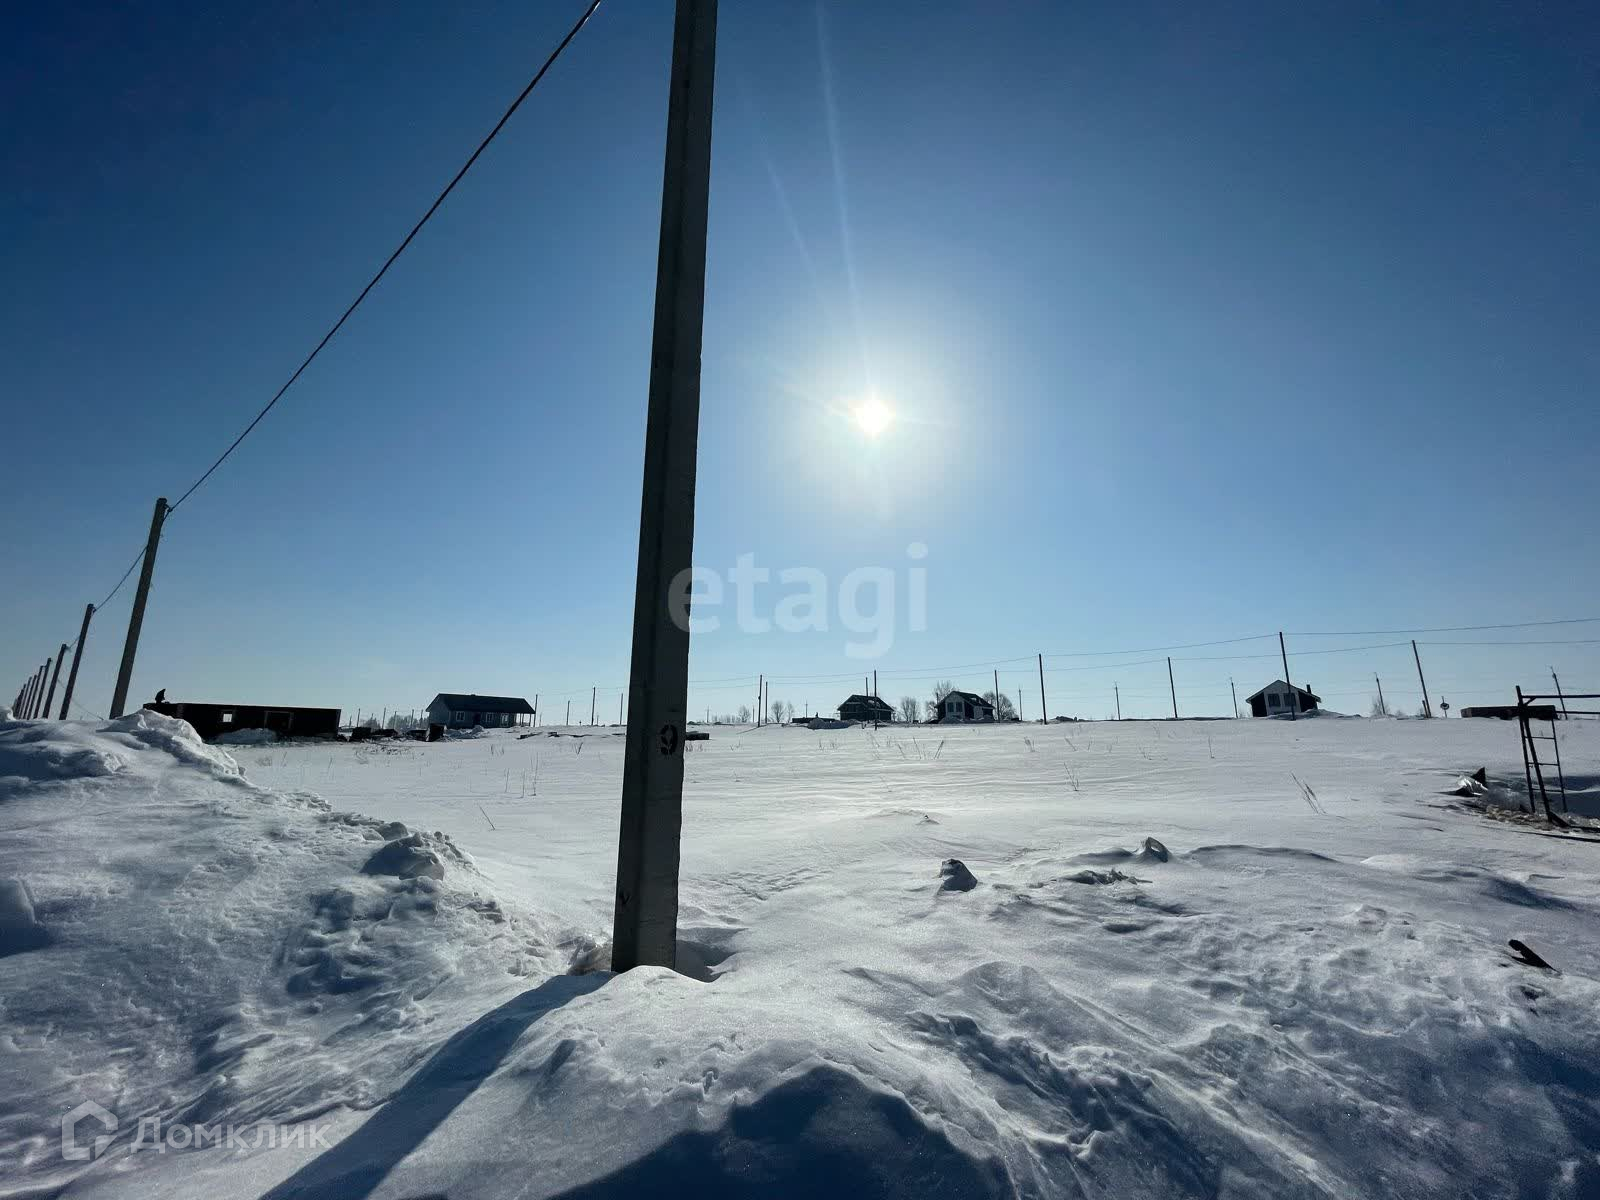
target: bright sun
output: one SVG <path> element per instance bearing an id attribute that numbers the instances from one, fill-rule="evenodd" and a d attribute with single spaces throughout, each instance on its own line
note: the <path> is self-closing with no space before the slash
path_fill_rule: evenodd
<path id="1" fill-rule="evenodd" d="M 851 415 L 853 421 L 859 430 L 869 438 L 877 438 L 887 430 L 894 420 L 894 412 L 874 396 L 862 402 L 853 408 Z"/>

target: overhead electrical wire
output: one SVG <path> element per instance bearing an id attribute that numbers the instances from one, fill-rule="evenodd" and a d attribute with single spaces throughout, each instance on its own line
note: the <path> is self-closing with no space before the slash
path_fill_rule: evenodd
<path id="1" fill-rule="evenodd" d="M 277 404 L 328 344 L 411 243 L 502 130 L 599 7 L 602 0 L 592 0 L 538 70 L 391 254 L 287 380 L 219 457 L 166 509 L 165 516 L 170 517 L 233 453 Z M 133 562 L 95 610 L 101 609 L 116 595 L 142 561 L 146 551 L 142 547 Z M 74 637 L 69 646 L 76 648 L 78 638 Z"/>
<path id="2" fill-rule="evenodd" d="M 231 455 L 282 398 L 338 332 L 410 244 L 505 126 L 599 7 L 601 0 L 593 0 L 542 65 L 396 248 L 282 386 L 222 454 L 166 511 L 170 517 Z"/>

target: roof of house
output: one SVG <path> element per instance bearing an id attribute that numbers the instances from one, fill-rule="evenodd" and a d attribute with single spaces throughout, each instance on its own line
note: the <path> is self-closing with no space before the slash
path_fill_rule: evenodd
<path id="1" fill-rule="evenodd" d="M 842 710 L 846 705 L 857 704 L 872 706 L 877 706 L 892 712 L 892 706 L 879 697 L 856 694 L 852 694 L 839 706 Z"/>
<path id="2" fill-rule="evenodd" d="M 1276 679 L 1246 699 L 1246 703 L 1251 702 L 1262 696 L 1268 691 L 1281 690 L 1292 686 L 1294 691 L 1307 697 L 1315 703 L 1320 703 L 1321 698 L 1305 688 L 1287 684 L 1283 679 Z"/>
<path id="3" fill-rule="evenodd" d="M 953 690 L 940 700 L 953 696 L 963 699 L 969 704 L 988 708 L 994 707 L 992 702 L 977 694 L 959 690 Z"/>
<path id="4" fill-rule="evenodd" d="M 429 707 L 441 702 L 454 711 L 466 711 L 482 713 L 503 713 L 532 714 L 534 710 L 524 698 L 516 697 L 483 696 L 475 694 L 439 693 Z"/>

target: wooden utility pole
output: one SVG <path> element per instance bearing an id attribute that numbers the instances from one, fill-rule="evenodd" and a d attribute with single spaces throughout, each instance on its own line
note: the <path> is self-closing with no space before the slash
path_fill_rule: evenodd
<path id="1" fill-rule="evenodd" d="M 597 684 L 589 689 L 589 724 L 594 725 L 594 707 L 595 701 L 600 697 L 600 686 Z"/>
<path id="2" fill-rule="evenodd" d="M 156 502 L 142 562 L 138 586 L 130 616 L 123 654 L 108 716 L 113 720 L 121 717 L 124 713 L 158 547 L 167 509 L 167 500 L 162 496 Z"/>
<path id="3" fill-rule="evenodd" d="M 758 673 L 758 694 L 755 709 L 755 723 L 759 726 L 761 723 L 761 707 L 765 684 L 764 683 L 764 675 Z"/>
<path id="4" fill-rule="evenodd" d="M 875 668 L 872 673 L 872 694 L 874 698 L 878 698 L 878 688 L 877 671 Z"/>
<path id="5" fill-rule="evenodd" d="M 1551 672 L 1553 681 L 1555 685 L 1559 702 L 1561 706 L 1563 717 L 1567 717 L 1567 711 L 1563 692 L 1557 675 L 1552 665 Z"/>
<path id="6" fill-rule="evenodd" d="M 1380 715 L 1387 716 L 1387 710 L 1381 683 L 1381 679 L 1375 674 L 1375 682 L 1377 686 L 1380 710 Z"/>
<path id="7" fill-rule="evenodd" d="M 1038 667 L 1041 695 L 1041 721 L 1048 724 L 1048 714 L 1043 671 L 1042 664 L 1042 652 L 1038 656 Z"/>
<path id="8" fill-rule="evenodd" d="M 1235 719 L 1239 719 L 1239 713 L 1235 682 L 1230 675 L 1230 691 L 1232 696 L 1233 710 Z"/>
<path id="9" fill-rule="evenodd" d="M 1171 657 L 1167 656 L 1167 662 L 1169 677 L 1169 688 L 1171 695 L 1173 718 L 1178 719 L 1178 710 L 1175 693 L 1175 685 L 1173 677 Z"/>
<path id="10" fill-rule="evenodd" d="M 531 716 L 531 723 L 530 727 L 537 727 L 538 723 L 539 699 L 539 695 L 537 692 L 533 706 L 533 712 Z"/>
<path id="11" fill-rule="evenodd" d="M 38 717 L 44 708 L 43 702 L 45 683 L 48 676 L 51 663 L 51 659 L 47 658 L 39 670 L 37 677 L 37 682 L 33 702 L 33 710 L 31 716 Z"/>
<path id="12" fill-rule="evenodd" d="M 1114 683 L 1114 692 L 1116 711 L 1116 720 L 1121 721 L 1120 704 L 1120 691 L 1118 683 Z"/>
<path id="13" fill-rule="evenodd" d="M 1431 704 L 1426 688 L 1425 680 L 1416 641 L 1412 638 L 1412 645 L 1419 678 L 1419 683 L 1422 690 L 1422 701 L 1423 709 L 1421 715 L 1425 718 L 1432 718 Z"/>
<path id="14" fill-rule="evenodd" d="M 1292 720 L 1297 720 L 1300 708 L 1298 693 L 1294 689 L 1288 668 L 1284 636 L 1281 630 L 1278 635 L 1280 643 L 1280 652 L 1284 673 L 1284 680 L 1289 689 L 1290 716 Z"/>
<path id="15" fill-rule="evenodd" d="M 65 658 L 68 648 L 68 643 L 62 643 L 56 656 L 54 669 L 52 673 L 42 715 L 45 719 L 49 718 L 53 705 L 56 688 L 60 675 L 62 663 Z"/>
<path id="16" fill-rule="evenodd" d="M 633 711 L 628 722 L 622 795 L 612 954 L 612 969 L 622 973 L 638 965 L 675 966 L 689 643 L 688 622 L 674 620 L 678 589 L 687 594 L 692 562 L 717 0 L 677 0 L 669 99 L 630 682 Z"/>
<path id="17" fill-rule="evenodd" d="M 1000 713 L 1000 703 L 1001 695 L 998 684 L 998 673 L 997 668 L 993 668 L 994 690 L 994 698 L 996 717 L 998 721 Z"/>
<path id="18" fill-rule="evenodd" d="M 18 714 L 20 719 L 30 719 L 38 678 L 37 670 L 29 678 Z"/>

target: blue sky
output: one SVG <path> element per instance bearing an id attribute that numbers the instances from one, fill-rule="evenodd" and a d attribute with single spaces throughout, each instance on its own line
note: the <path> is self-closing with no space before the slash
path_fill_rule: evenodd
<path id="1" fill-rule="evenodd" d="M 1168 710 L 1163 647 L 1253 635 L 1453 627 L 1599 615 L 1593 475 L 1600 438 L 1600 152 L 1594 13 L 1577 4 L 1075 5 L 749 2 L 721 6 L 695 561 L 724 574 L 743 553 L 769 568 L 816 567 L 833 590 L 856 568 L 892 569 L 898 590 L 893 644 L 876 660 L 850 656 L 848 631 L 741 633 L 729 617 L 693 647 L 692 713 L 752 703 L 757 672 L 780 677 L 772 696 L 826 709 L 876 666 L 883 695 L 925 694 L 936 677 L 986 690 L 992 662 L 1037 716 L 1036 652 L 1047 653 L 1052 712 L 1105 715 L 1116 680 L 1127 716 Z M 441 689 L 542 695 L 547 716 L 598 684 L 610 720 L 627 675 L 671 17 L 666 1 L 609 0 L 443 210 L 280 407 L 168 524 L 132 695 L 412 709 Z M 141 544 L 156 495 L 179 496 L 280 384 L 396 243 L 574 19 L 579 3 L 42 6 L 20 16 L 0 53 L 5 289 L 0 298 L 0 392 L 5 398 L 0 678 L 19 684 L 113 584 Z M 1432 692 L 1458 704 L 1505 699 L 1515 684 L 1600 688 L 1600 624 L 1420 635 L 1425 642 L 1523 641 L 1561 645 L 1424 647 Z M 1373 672 L 1408 710 L 1418 701 L 1407 635 L 1290 638 L 1292 672 L 1345 711 L 1365 711 Z M 1276 674 L 1276 640 L 1175 651 L 1181 709 L 1217 713 Z M 129 608 L 127 588 L 96 618 L 78 691 L 86 710 L 105 712 Z M 906 628 L 911 544 L 926 545 L 927 628 Z M 896 418 L 870 439 L 848 414 L 874 392 Z M 756 600 L 768 617 L 788 590 L 773 583 Z"/>

